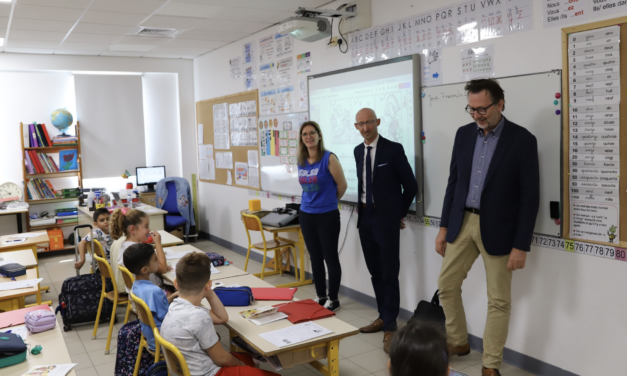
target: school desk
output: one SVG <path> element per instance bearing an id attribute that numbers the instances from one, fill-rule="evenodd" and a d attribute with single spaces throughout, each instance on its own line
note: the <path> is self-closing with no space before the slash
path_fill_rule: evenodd
<path id="1" fill-rule="evenodd" d="M 295 325 L 286 319 L 259 326 L 252 323 L 237 313 L 242 311 L 260 307 L 287 303 L 284 301 L 257 301 L 250 306 L 244 307 L 225 307 L 230 320 L 224 324 L 229 330 L 229 338 L 239 337 L 263 356 L 271 356 L 305 350 L 319 354 L 321 350 L 326 353 L 327 366 L 316 360 L 308 363 L 326 376 L 339 376 L 339 348 L 340 340 L 360 333 L 358 329 L 336 317 L 327 318 L 313 321 L 317 324 L 331 331 L 331 334 L 292 345 L 280 348 L 259 336 L 260 334 L 289 327 Z M 268 283 L 250 274 L 248 275 L 229 278 L 221 281 L 226 285 L 237 284 L 241 286 L 256 287 L 275 287 Z M 202 304 L 209 307 L 207 300 L 203 299 Z M 237 351 L 236 346 L 232 345 L 230 351 Z"/>
<path id="2" fill-rule="evenodd" d="M 151 230 L 156 231 L 165 230 L 164 223 L 164 215 L 167 214 L 167 211 L 148 205 L 142 205 L 134 208 L 143 211 L 149 216 L 150 226 Z M 87 224 L 92 226 L 94 226 L 93 215 L 94 212 L 89 210 L 87 206 L 83 207 L 77 206 L 78 212 L 79 225 Z M 80 229 L 80 236 L 84 236 L 88 231 L 88 229 Z"/>
<path id="3" fill-rule="evenodd" d="M 211 280 L 215 281 L 216 280 L 244 275 L 247 275 L 248 273 L 232 265 L 223 265 L 215 268 L 221 273 L 211 275 Z M 189 244 L 185 244 L 180 246 L 167 248 L 166 252 L 180 253 L 182 258 L 186 251 L 192 251 L 200 253 L 204 253 L 203 251 Z M 166 273 L 162 274 L 163 278 L 173 284 L 173 282 L 176 276 L 175 273 L 175 269 Z M 171 259 L 167 260 L 169 265 L 175 264 L 180 258 L 176 259 Z"/>
<path id="4" fill-rule="evenodd" d="M 293 245 L 298 248 L 299 270 L 299 277 L 297 282 L 295 282 L 278 285 L 275 287 L 295 287 L 312 284 L 313 280 L 306 280 L 305 273 L 305 244 L 300 225 L 296 224 L 282 227 L 276 227 L 264 225 L 263 230 L 272 233 L 274 241 L 282 241 Z M 273 259 L 264 266 L 272 268 L 275 270 L 268 272 L 264 272 L 264 277 L 272 275 L 280 274 L 280 270 L 275 265 L 276 260 Z M 267 210 L 251 211 L 246 209 L 240 212 L 243 213 L 257 215 L 261 218 L 263 214 L 266 214 L 272 211 Z M 289 233 L 292 232 L 297 232 L 298 240 L 296 241 L 279 236 L 280 233 Z M 287 265 L 284 266 L 281 259 L 280 265 L 285 271 L 285 269 L 289 270 L 289 252 L 286 252 L 288 256 L 287 261 Z M 281 250 L 281 257 L 285 253 Z M 261 274 L 257 272 L 256 276 L 260 276 Z"/>
<path id="5" fill-rule="evenodd" d="M 44 243 L 49 243 L 49 238 L 46 230 L 37 230 L 39 231 L 10 235 L 5 235 L 0 237 L 0 257 L 3 257 L 4 252 L 28 249 L 32 251 L 36 261 L 38 262 L 37 244 Z M 17 244 L 8 243 L 14 235 L 18 239 L 20 235 L 24 235 L 26 234 L 41 234 L 35 237 L 27 238 L 24 242 Z M 41 295 L 38 293 L 37 300 L 37 305 L 42 304 L 47 304 L 51 305 L 53 301 L 41 302 Z M 40 286 L 40 291 L 49 291 L 50 287 L 48 286 Z M 38 266 L 34 268 L 37 272 L 37 278 L 39 278 Z"/>
<path id="6" fill-rule="evenodd" d="M 71 359 L 61 331 L 61 326 L 57 324 L 53 329 L 47 331 L 28 335 L 24 342 L 30 345 L 27 356 L 26 361 L 5 368 L 1 368 L 1 375 L 14 375 L 18 376 L 25 373 L 35 366 L 42 365 L 69 364 L 74 363 Z M 30 354 L 30 350 L 38 345 L 42 346 L 42 351 L 37 355 Z M 67 374 L 69 376 L 76 376 L 74 369 Z M 13 330 L 12 328 L 5 328 L 0 331 Z M 13 328 L 17 329 L 26 325 L 20 325 Z M 0 312 L 0 318 L 4 315 Z"/>
<path id="7" fill-rule="evenodd" d="M 23 232 L 22 221 L 22 213 L 24 213 L 28 214 L 29 211 L 28 208 L 20 208 L 16 209 L 12 209 L 0 210 L 0 216 L 7 215 L 15 215 L 16 217 L 17 225 L 17 229 L 18 233 L 22 233 Z"/>
<path id="8" fill-rule="evenodd" d="M 29 248 L 24 250 L 12 251 L 4 252 L 0 254 L 0 261 L 11 260 L 19 264 L 24 266 L 28 269 L 38 269 L 38 264 L 35 256 Z M 41 291 L 38 291 L 36 295 L 37 295 L 37 305 L 41 305 Z"/>
<path id="9" fill-rule="evenodd" d="M 25 297 L 29 295 L 39 295 L 39 305 L 41 300 L 40 293 L 38 286 L 25 288 L 0 291 L 0 310 L 7 311 L 18 309 L 25 308 Z M 37 271 L 34 269 L 27 269 L 26 274 L 15 278 L 16 281 L 35 279 L 37 279 Z M 0 284 L 8 282 L 13 282 L 11 278 L 0 277 Z"/>

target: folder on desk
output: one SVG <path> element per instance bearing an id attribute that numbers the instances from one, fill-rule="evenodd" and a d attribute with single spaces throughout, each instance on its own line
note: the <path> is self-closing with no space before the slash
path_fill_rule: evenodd
<path id="1" fill-rule="evenodd" d="M 25 315 L 29 312 L 43 309 L 48 310 L 50 309 L 48 305 L 42 304 L 43 305 L 36 306 L 5 312 L 0 315 L 0 329 L 23 324 L 25 323 Z"/>
<path id="2" fill-rule="evenodd" d="M 291 301 L 294 295 L 298 288 L 251 288 L 255 300 L 268 300 L 283 301 L 281 300 Z"/>
<path id="3" fill-rule="evenodd" d="M 282 312 L 288 315 L 288 320 L 294 324 L 326 318 L 335 316 L 335 312 L 328 310 L 311 299 L 307 299 L 305 300 L 297 301 L 284 304 L 274 305 L 278 308 L 278 312 Z"/>

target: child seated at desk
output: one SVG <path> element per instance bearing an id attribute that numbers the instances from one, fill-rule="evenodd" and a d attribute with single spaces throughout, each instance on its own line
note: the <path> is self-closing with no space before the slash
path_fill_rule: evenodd
<path id="1" fill-rule="evenodd" d="M 129 292 L 125 284 L 122 274 L 117 265 L 125 266 L 123 256 L 126 249 L 135 244 L 147 241 L 151 236 L 155 244 L 155 251 L 158 261 L 159 266 L 156 272 L 150 274 L 150 281 L 157 286 L 161 287 L 169 295 L 173 290 L 163 284 L 163 280 L 157 273 L 163 274 L 172 269 L 168 267 L 164 252 L 161 243 L 161 237 L 159 233 L 155 231 L 151 231 L 149 225 L 149 218 L 147 214 L 139 210 L 130 210 L 117 208 L 113 213 L 111 217 L 111 235 L 116 241 L 113 245 L 111 251 L 111 265 L 117 286 L 119 291 L 124 291 Z M 125 234 L 126 238 L 121 244 L 117 241 Z"/>
<path id="2" fill-rule="evenodd" d="M 161 327 L 161 335 L 180 350 L 186 361 L 192 376 L 269 376 L 278 374 L 255 368 L 255 363 L 250 355 L 241 353 L 230 353 L 225 350 L 220 342 L 214 326 L 228 321 L 228 315 L 223 305 L 211 287 L 212 283 L 210 279 L 211 271 L 211 261 L 205 254 L 193 253 L 184 256 L 176 265 L 176 277 L 174 284 L 180 295 L 172 303 Z M 211 309 L 204 307 L 200 302 L 206 297 Z"/>
<path id="3" fill-rule="evenodd" d="M 93 215 L 94 225 L 95 228 L 79 242 L 78 247 L 80 258 L 74 265 L 76 269 L 81 269 L 85 262 L 85 258 L 87 243 L 92 241 L 92 239 L 96 239 L 102 245 L 107 261 L 110 261 L 110 248 L 113 242 L 113 238 L 109 234 L 109 223 L 110 215 L 107 209 L 101 208 L 94 211 Z M 98 267 L 96 263 L 96 269 Z"/>
<path id="4" fill-rule="evenodd" d="M 411 376 L 415 375 L 436 376 L 445 376 L 449 375 L 450 371 L 448 356 L 447 342 L 445 334 L 439 329 L 427 322 L 410 323 L 399 330 L 392 340 L 389 355 L 388 367 L 391 376 Z"/>
<path id="5" fill-rule="evenodd" d="M 158 270 L 159 264 L 157 257 L 152 246 L 148 244 L 138 243 L 128 247 L 124 253 L 124 264 L 129 271 L 134 274 L 136 279 L 132 287 L 132 293 L 144 301 L 150 309 L 157 328 L 161 328 L 162 322 L 168 312 L 168 308 L 173 299 L 177 297 L 177 293 L 171 294 L 168 298 L 162 289 L 153 284 L 150 280 L 150 275 Z M 142 332 L 146 340 L 151 351 L 155 352 L 155 342 L 154 335 L 150 326 L 142 323 Z"/>

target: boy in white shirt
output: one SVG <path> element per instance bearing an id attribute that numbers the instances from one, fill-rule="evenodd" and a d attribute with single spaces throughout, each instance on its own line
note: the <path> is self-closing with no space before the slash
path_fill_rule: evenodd
<path id="1" fill-rule="evenodd" d="M 95 228 L 80 241 L 78 245 L 80 260 L 75 263 L 75 269 L 81 269 L 85 262 L 85 258 L 87 243 L 95 239 L 99 241 L 103 248 L 107 261 L 110 261 L 110 248 L 113 242 L 113 238 L 109 234 L 109 224 L 110 214 L 108 210 L 104 208 L 94 210 L 93 217 Z"/>
<path id="2" fill-rule="evenodd" d="M 222 303 L 215 293 L 211 288 L 212 283 L 210 279 L 211 261 L 205 254 L 191 253 L 184 256 L 176 265 L 176 277 L 174 284 L 179 291 L 179 297 L 172 302 L 162 323 L 160 333 L 162 337 L 177 347 L 184 357 L 192 376 L 279 376 L 275 373 L 255 368 L 255 363 L 250 355 L 242 353 L 229 353 L 223 347 L 213 325 L 222 324 L 228 321 L 228 315 Z M 200 303 L 206 297 L 211 309 L 205 307 Z"/>

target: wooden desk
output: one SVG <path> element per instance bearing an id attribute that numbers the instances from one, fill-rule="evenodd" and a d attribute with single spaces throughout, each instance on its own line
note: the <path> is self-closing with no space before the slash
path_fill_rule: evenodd
<path id="1" fill-rule="evenodd" d="M 215 267 L 220 273 L 211 275 L 211 280 L 213 281 L 228 278 L 245 275 L 249 274 L 248 273 L 232 265 L 227 265 L 223 266 Z M 183 252 L 187 251 L 192 250 L 199 253 L 205 253 L 201 250 L 188 244 L 179 246 L 175 247 L 170 247 L 166 250 L 169 252 Z M 176 276 L 174 270 L 168 272 L 161 275 L 163 278 L 173 284 L 173 282 Z M 172 259 L 168 261 L 168 265 L 173 264 L 180 259 Z"/>
<path id="2" fill-rule="evenodd" d="M 21 363 L 1 369 L 3 375 L 22 375 L 35 366 L 42 365 L 67 364 L 73 363 L 68 352 L 67 347 L 61 332 L 61 326 L 57 324 L 54 329 L 43 332 L 30 335 L 26 338 L 25 342 L 30 345 L 26 360 Z M 30 354 L 30 350 L 37 345 L 41 345 L 42 349 L 41 353 L 37 355 Z M 67 374 L 70 376 L 76 376 L 74 369 Z M 0 331 L 5 331 L 12 328 L 5 328 Z M 22 327 L 26 325 L 19 325 L 14 328 Z"/>
<path id="3" fill-rule="evenodd" d="M 30 249 L 23 250 L 4 252 L 0 253 L 0 261 L 8 260 L 12 260 L 24 266 L 28 269 L 32 268 L 36 268 L 38 266 L 37 261 L 35 257 Z"/>
<path id="4" fill-rule="evenodd" d="M 164 215 L 167 214 L 167 211 L 151 206 L 142 204 L 134 208 L 143 211 L 149 216 L 150 224 L 150 228 L 154 231 L 165 230 L 164 221 Z M 93 218 L 93 211 L 89 211 L 88 207 L 83 207 L 77 206 L 78 212 L 79 225 L 89 224 L 93 226 L 94 223 Z M 80 229 L 80 235 L 83 236 L 87 233 L 88 229 Z"/>
<path id="5" fill-rule="evenodd" d="M 28 249 L 32 251 L 36 261 L 38 262 L 37 244 L 44 243 L 49 243 L 49 238 L 47 232 L 44 230 L 40 230 L 27 233 L 8 235 L 0 237 L 0 258 L 4 252 Z M 24 242 L 14 245 L 7 242 L 11 236 L 18 236 L 25 234 L 41 234 L 39 236 L 28 238 Z M 41 294 L 37 294 L 37 305 L 44 304 L 51 305 L 53 301 L 41 302 Z M 40 286 L 40 291 L 47 291 L 51 288 L 48 286 Z M 37 278 L 39 278 L 38 265 L 36 268 L 37 274 Z"/>
<path id="6" fill-rule="evenodd" d="M 272 233 L 274 240 L 288 243 L 297 247 L 298 251 L 299 266 L 300 274 L 297 282 L 295 282 L 278 285 L 275 287 L 295 287 L 312 284 L 314 280 L 305 280 L 305 244 L 300 225 L 293 225 L 282 227 L 277 227 L 267 226 L 263 225 L 263 230 Z M 279 267 L 283 267 L 282 258 L 278 263 L 278 268 L 275 264 L 277 260 L 272 260 L 263 267 L 272 267 L 275 269 L 270 272 L 264 272 L 264 277 L 266 276 L 280 274 Z M 298 236 L 298 240 L 294 241 L 290 239 L 284 238 L 278 235 L 283 232 L 287 233 L 292 232 L 296 232 Z M 242 210 L 241 213 L 257 215 L 260 217 L 272 211 L 265 210 L 258 211 Z M 281 258 L 282 256 L 284 250 L 281 250 Z M 254 276 L 259 276 L 262 274 L 258 273 Z M 289 261 L 287 267 L 289 271 Z"/>
<path id="7" fill-rule="evenodd" d="M 358 334 L 358 329 L 335 317 L 318 320 L 314 322 L 334 333 L 290 346 L 280 348 L 262 338 L 259 334 L 294 326 L 289 320 L 281 320 L 261 326 L 257 326 L 238 314 L 241 311 L 258 307 L 269 306 L 284 303 L 286 301 L 256 301 L 253 305 L 246 307 L 225 307 L 229 316 L 229 320 L 225 325 L 229 330 L 229 338 L 238 336 L 264 356 L 272 356 L 282 354 L 286 354 L 305 349 L 313 352 L 317 349 L 325 348 L 328 367 L 317 361 L 308 363 L 327 376 L 339 376 L 339 341 L 344 338 Z M 250 287 L 275 287 L 270 284 L 252 275 L 228 278 L 228 284 L 237 284 Z M 202 304 L 209 307 L 208 302 L 204 298 Z M 231 351 L 237 351 L 236 347 L 231 344 Z"/>
<path id="8" fill-rule="evenodd" d="M 26 213 L 28 216 L 29 209 L 27 208 L 21 208 L 19 209 L 12 209 L 0 210 L 0 216 L 5 215 L 16 215 L 17 227 L 18 234 L 23 232 L 22 223 L 22 213 Z"/>
<path id="9" fill-rule="evenodd" d="M 162 247 L 170 247 L 182 244 L 185 242 L 183 240 L 169 233 L 162 229 L 163 230 L 158 230 L 158 231 L 161 236 L 161 241 Z M 151 224 L 151 230 L 153 230 Z"/>
<path id="10" fill-rule="evenodd" d="M 4 311 L 14 310 L 16 309 L 25 308 L 25 296 L 39 294 L 39 302 L 41 299 L 38 285 L 33 287 L 10 290 L 0 291 L 0 309 Z M 14 278 L 18 281 L 38 278 L 36 269 L 26 269 L 27 274 Z M 0 284 L 8 282 L 12 282 L 10 278 L 0 278 Z"/>

